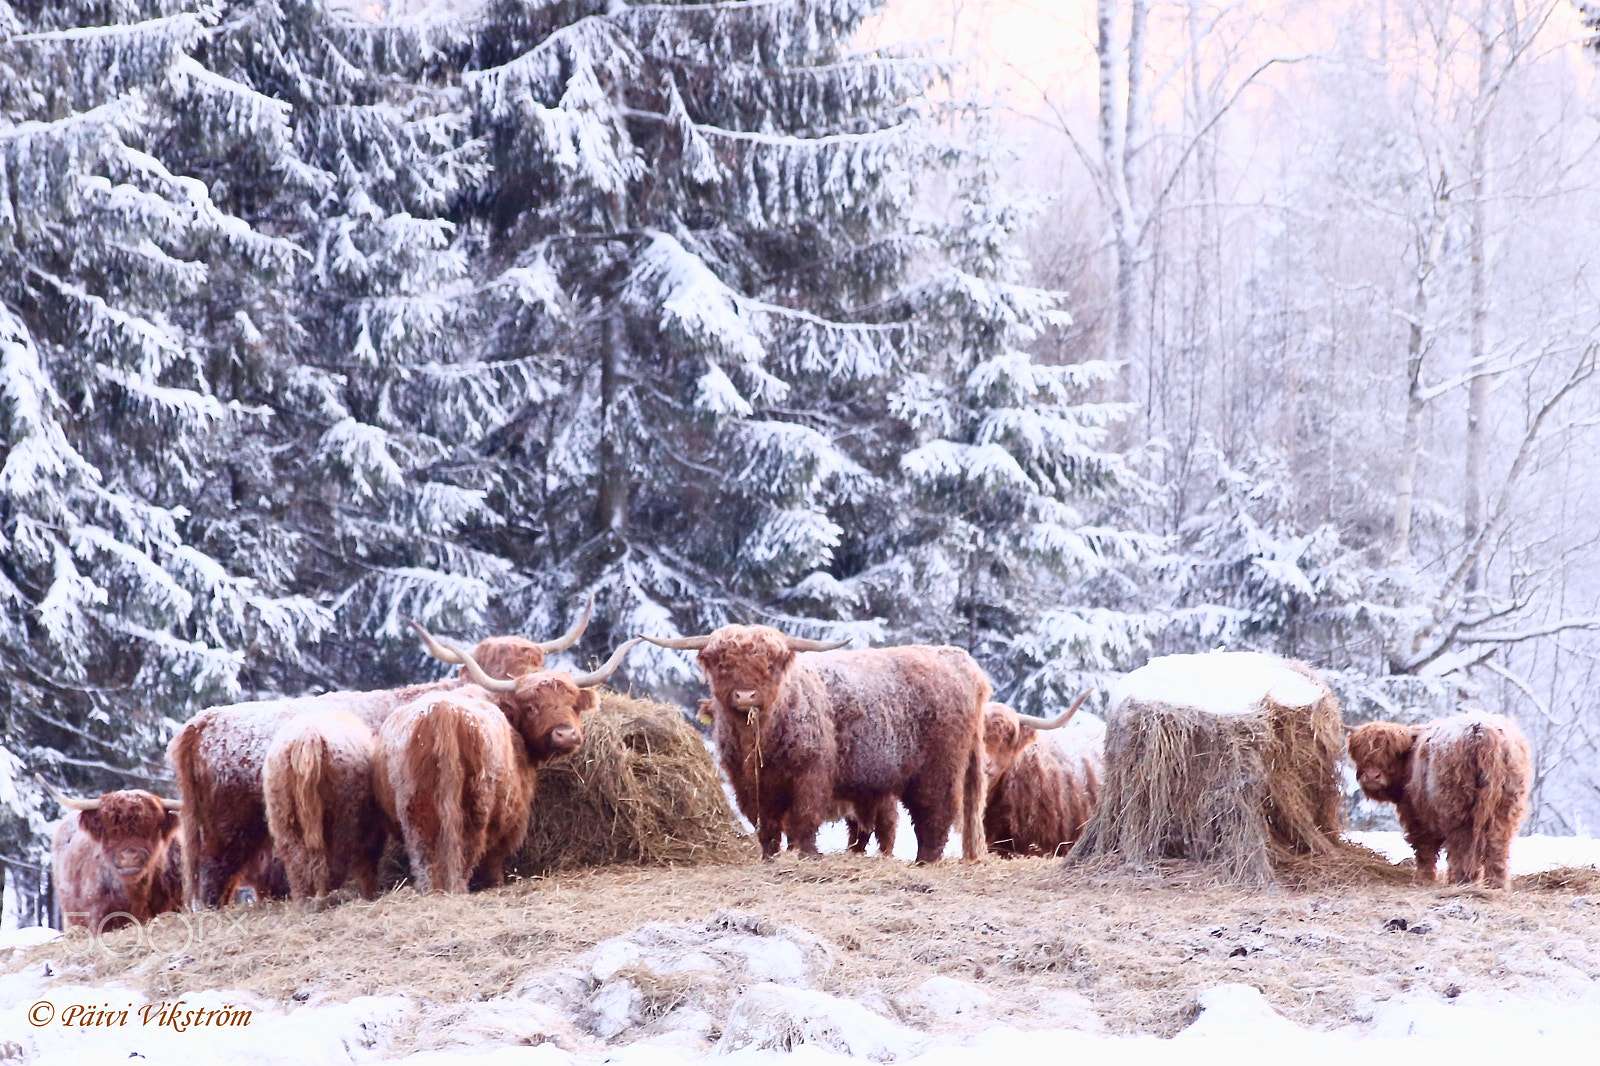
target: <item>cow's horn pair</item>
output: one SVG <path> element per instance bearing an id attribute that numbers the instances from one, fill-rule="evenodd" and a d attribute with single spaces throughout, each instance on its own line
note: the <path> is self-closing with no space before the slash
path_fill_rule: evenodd
<path id="1" fill-rule="evenodd" d="M 584 613 L 567 633 L 553 640 L 535 643 L 544 653 L 549 654 L 565 650 L 575 645 L 582 636 L 591 618 L 596 596 L 591 592 Z M 453 665 L 464 665 L 457 649 L 444 645 L 415 623 L 411 622 L 417 629 L 430 654 L 441 661 Z"/>
<path id="2" fill-rule="evenodd" d="M 490 677 L 465 649 L 436 639 L 420 624 L 411 619 L 410 624 L 415 629 L 430 652 L 443 661 L 462 665 L 474 683 L 492 692 L 507 693 L 516 691 L 517 679 L 498 679 Z M 577 687 L 595 687 L 602 684 L 614 674 L 629 651 L 640 642 L 635 637 L 618 647 L 607 662 L 595 671 L 570 675 Z"/>
<path id="3" fill-rule="evenodd" d="M 1047 730 L 1059 728 L 1067 724 L 1095 689 L 1091 688 L 1080 695 L 1067 711 L 1053 719 L 1042 720 L 1033 718 L 1027 715 L 1018 715 L 1021 726 L 1025 729 L 1038 730 Z"/>
<path id="4" fill-rule="evenodd" d="M 100 809 L 101 799 L 83 799 L 71 797 L 63 793 L 40 775 L 35 775 L 40 784 L 65 808 L 81 811 L 94 811 Z M 160 802 L 166 811 L 181 811 L 182 801 L 162 798 Z"/>
<path id="5" fill-rule="evenodd" d="M 691 637 L 669 638 L 657 638 L 643 635 L 642 639 L 658 646 L 675 650 L 701 650 L 710 642 L 711 634 Z M 835 650 L 843 647 L 850 643 L 849 639 L 834 641 L 822 641 L 785 635 L 788 649 L 794 652 L 815 652 Z"/>

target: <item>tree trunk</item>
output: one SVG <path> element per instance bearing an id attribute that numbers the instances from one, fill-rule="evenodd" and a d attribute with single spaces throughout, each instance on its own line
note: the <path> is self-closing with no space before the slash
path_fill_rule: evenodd
<path id="1" fill-rule="evenodd" d="M 1422 369 L 1427 347 L 1426 317 L 1428 309 L 1427 283 L 1441 246 L 1445 225 L 1445 193 L 1441 191 L 1433 206 L 1432 232 L 1421 250 L 1421 259 L 1418 263 L 1408 339 L 1406 369 L 1408 392 L 1407 410 L 1402 439 L 1400 465 L 1396 483 L 1396 499 L 1394 523 L 1388 554 L 1391 561 L 1402 562 L 1410 559 L 1410 536 L 1414 506 L 1415 478 L 1420 448 L 1420 423 L 1426 400 L 1421 382 Z"/>
<path id="2" fill-rule="evenodd" d="M 1470 336 L 1468 401 L 1463 504 L 1463 531 L 1465 544 L 1473 545 L 1482 527 L 1483 482 L 1486 447 L 1484 421 L 1489 397 L 1490 376 L 1486 373 L 1485 325 L 1487 316 L 1487 285 L 1484 243 L 1486 225 L 1487 137 L 1486 127 L 1494 44 L 1489 21 L 1492 13 L 1486 1 L 1481 12 L 1478 33 L 1480 42 L 1477 108 L 1471 133 L 1471 200 L 1469 246 L 1470 278 Z M 1482 577 L 1481 552 L 1473 556 L 1463 586 L 1469 604 L 1481 596 Z"/>
<path id="3" fill-rule="evenodd" d="M 620 414 L 616 409 L 618 385 L 624 356 L 625 330 L 619 318 L 613 315 L 604 320 L 601 333 L 600 431 L 599 452 L 599 486 L 596 515 L 597 529 L 603 533 L 609 531 L 621 536 L 626 534 L 628 505 L 628 482 L 624 451 L 618 438 L 621 422 Z"/>

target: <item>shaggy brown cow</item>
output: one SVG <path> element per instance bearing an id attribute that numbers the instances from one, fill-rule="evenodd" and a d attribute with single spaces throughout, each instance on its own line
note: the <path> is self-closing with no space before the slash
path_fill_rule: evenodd
<path id="1" fill-rule="evenodd" d="M 765 857 L 775 855 L 786 830 L 802 853 L 815 853 L 818 826 L 850 807 L 881 825 L 895 798 L 906 803 L 918 839 L 918 862 L 937 862 L 959 815 L 965 856 L 969 861 L 983 855 L 983 708 L 992 690 L 984 673 L 965 651 L 951 647 L 914 646 L 835 652 L 841 645 L 789 637 L 770 627 L 732 625 L 703 636 L 670 639 L 644 638 L 660 646 L 695 651 L 712 689 L 715 742 L 742 812 L 756 827 Z M 893 830 L 883 825 L 879 845 L 892 847 Z"/>
<path id="2" fill-rule="evenodd" d="M 1361 788 L 1369 798 L 1394 803 L 1407 840 L 1415 851 L 1418 878 L 1433 883 L 1441 847 L 1448 853 L 1450 881 L 1466 885 L 1482 879 L 1493 889 L 1507 886 L 1510 844 L 1527 812 L 1531 772 L 1530 746 L 1515 722 L 1506 717 L 1475 712 L 1439 719 L 1422 726 L 1405 726 L 1392 723 L 1369 723 L 1352 730 L 1347 742 Z"/>
<path id="3" fill-rule="evenodd" d="M 192 815 L 183 822 L 185 898 L 206 907 L 217 907 L 234 875 L 269 842 L 262 777 L 266 754 L 279 728 L 301 714 L 325 715 L 337 711 L 349 712 L 373 730 L 396 708 L 426 694 L 458 687 L 464 683 L 464 676 L 398 689 L 363 692 L 336 692 L 313 697 L 283 698 L 209 708 L 189 720 L 169 745 L 169 755 L 183 799 Z M 559 639 L 538 644 L 519 637 L 494 637 L 479 643 L 473 656 L 482 669 L 500 677 L 513 677 L 542 667 L 546 654 L 566 649 L 580 638 L 592 613 L 593 599 L 573 629 Z"/>
<path id="4" fill-rule="evenodd" d="M 374 788 L 381 807 L 404 841 L 417 891 L 465 892 L 474 878 L 491 886 L 504 883 L 504 861 L 520 847 L 526 834 L 538 765 L 577 750 L 582 743 L 581 714 L 598 706 L 593 688 L 609 679 L 638 640 L 626 641 L 598 671 L 574 676 L 558 671 L 538 670 L 508 681 L 489 677 L 466 651 L 436 641 L 412 622 L 434 655 L 455 654 L 475 684 L 429 693 L 395 710 L 381 725 L 373 767 Z"/>
<path id="5" fill-rule="evenodd" d="M 372 770 L 375 744 L 374 734 L 360 719 L 342 710 L 323 715 L 302 715 L 281 726 L 268 750 L 262 775 L 267 820 L 275 851 L 282 858 L 293 900 L 324 895 L 354 876 L 365 899 L 376 897 L 377 869 L 387 837 L 383 814 L 374 795 Z"/>
<path id="6" fill-rule="evenodd" d="M 1058 729 L 1069 722 L 1089 693 L 1085 693 L 1064 714 L 1048 721 L 1023 716 L 1001 703 L 989 703 L 986 708 L 985 737 L 988 795 L 984 819 L 985 835 L 989 849 L 1006 856 L 1038 854 L 1061 855 L 1078 839 L 1098 800 L 1103 769 L 1103 755 L 1097 747 L 1080 739 L 1076 743 L 1038 736 L 1038 731 Z"/>
<path id="7" fill-rule="evenodd" d="M 97 934 L 181 908 L 182 888 L 179 864 L 179 803 L 142 790 L 112 791 L 93 799 L 70 798 L 40 778 L 40 782 L 69 812 L 54 835 L 52 866 L 57 904 L 66 927 L 85 927 Z"/>

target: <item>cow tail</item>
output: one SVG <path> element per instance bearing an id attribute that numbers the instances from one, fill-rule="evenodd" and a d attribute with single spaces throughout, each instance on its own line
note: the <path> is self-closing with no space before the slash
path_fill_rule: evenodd
<path id="1" fill-rule="evenodd" d="M 984 820 L 987 797 L 987 784 L 984 763 L 984 707 L 992 694 L 992 687 L 986 678 L 980 676 L 976 688 L 975 725 L 965 767 L 962 794 L 962 851 L 964 860 L 977 861 L 987 854 Z"/>
<path id="2" fill-rule="evenodd" d="M 330 888 L 327 841 L 325 835 L 326 814 L 323 801 L 322 779 L 330 756 L 325 736 L 316 730 L 308 728 L 291 739 L 288 752 L 288 762 L 291 773 L 288 792 L 294 819 L 299 825 L 299 833 L 306 857 L 307 872 L 314 892 L 320 892 Z"/>
<path id="3" fill-rule="evenodd" d="M 186 724 L 172 740 L 168 753 L 184 808 L 180 815 L 181 837 L 181 865 L 184 900 L 191 905 L 197 905 L 199 899 L 200 829 L 200 812 L 205 809 L 207 799 L 203 796 L 198 767 L 198 747 L 204 720 L 196 719 Z"/>
<path id="4" fill-rule="evenodd" d="M 1473 725 L 1470 746 L 1475 773 L 1471 820 L 1472 831 L 1470 847 L 1472 852 L 1467 861 L 1471 870 L 1481 870 L 1485 859 L 1486 834 L 1490 823 L 1494 818 L 1509 771 L 1498 733 L 1481 725 Z"/>
<path id="5" fill-rule="evenodd" d="M 419 754 L 425 753 L 428 766 L 412 766 L 418 781 L 417 794 L 428 795 L 434 806 L 437 837 L 433 842 L 428 889 L 453 893 L 466 891 L 470 871 L 464 871 L 464 790 L 462 737 L 472 727 L 459 709 L 446 701 L 440 701 L 420 721 L 419 733 L 424 742 L 418 746 Z M 431 776 L 431 791 L 423 782 Z"/>

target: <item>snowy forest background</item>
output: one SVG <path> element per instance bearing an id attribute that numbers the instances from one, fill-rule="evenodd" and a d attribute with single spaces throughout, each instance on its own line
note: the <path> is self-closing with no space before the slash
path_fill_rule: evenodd
<path id="1" fill-rule="evenodd" d="M 1568 0 L 1352 0 L 1335 20 L 1317 3 L 1101 0 L 1041 5 L 989 0 L 744 0 L 632 3 L 621 0 L 0 0 L 0 849 L 19 878 L 47 852 L 36 771 L 83 791 L 168 785 L 163 742 L 202 706 L 267 695 L 385 686 L 437 675 L 400 620 L 471 638 L 505 630 L 548 638 L 596 595 L 585 660 L 636 632 L 670 635 L 759 620 L 808 636 L 957 643 L 973 651 L 1014 706 L 1040 712 L 1157 654 L 1222 647 L 1276 650 L 1330 671 L 1350 719 L 1426 718 L 1474 704 L 1518 717 L 1539 757 L 1532 830 L 1582 833 L 1600 820 L 1599 563 L 1600 323 L 1600 127 L 1590 12 Z M 624 683 L 687 702 L 699 689 L 689 658 L 646 646 L 629 658 Z M 1044 64 L 1002 40 L 1017 25 Z"/>

